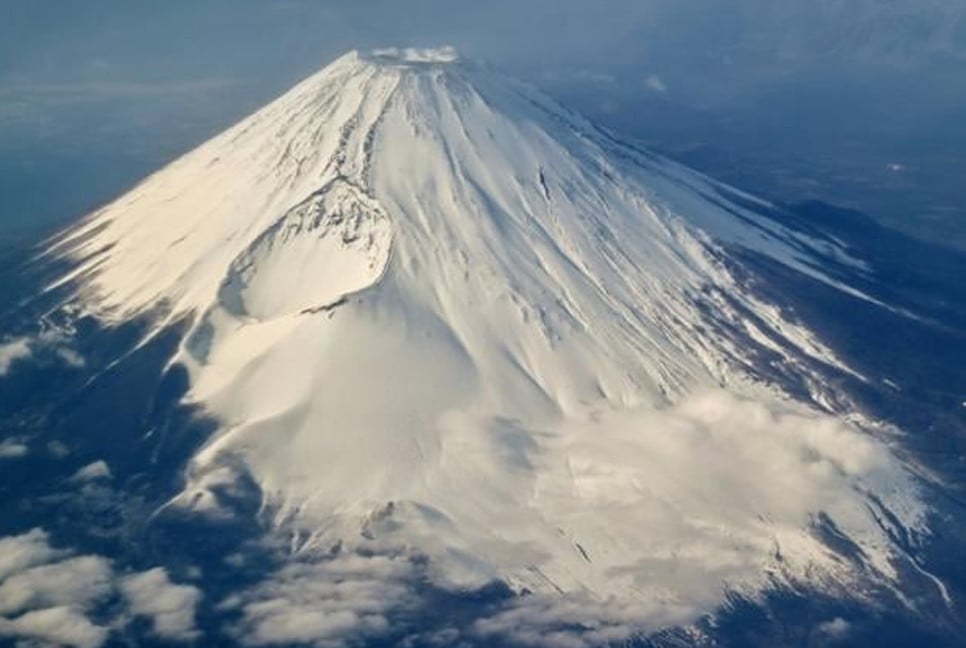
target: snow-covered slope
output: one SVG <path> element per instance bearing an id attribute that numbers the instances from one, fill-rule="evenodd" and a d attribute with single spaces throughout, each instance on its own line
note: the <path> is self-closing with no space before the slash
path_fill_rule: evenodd
<path id="1" fill-rule="evenodd" d="M 220 421 L 220 429 L 187 466 L 185 492 L 172 504 L 205 513 L 225 514 L 218 493 L 247 474 L 260 486 L 264 515 L 302 550 L 378 542 L 427 554 L 439 585 L 467 587 L 499 577 L 517 588 L 543 592 L 583 592 L 635 602 L 643 623 L 678 622 L 714 607 L 727 586 L 753 591 L 783 578 L 842 583 L 863 573 L 888 582 L 898 555 L 878 520 L 883 517 L 917 530 L 924 516 L 911 480 L 883 445 L 815 407 L 827 399 L 820 386 L 821 371 L 848 371 L 815 336 L 754 295 L 729 269 L 728 250 L 747 248 L 848 291 L 817 270 L 827 258 L 862 269 L 833 245 L 794 234 L 734 202 L 713 181 L 621 144 L 531 89 L 444 50 L 349 53 L 262 110 L 170 165 L 54 241 L 48 254 L 74 264 L 61 283 L 74 286 L 78 306 L 108 323 L 149 315 L 158 330 L 188 315 L 193 323 L 175 359 L 190 370 L 189 399 Z M 861 559 L 845 560 L 816 529 L 822 514 L 862 549 Z M 812 388 L 813 403 L 793 403 L 766 377 L 789 375 Z"/>

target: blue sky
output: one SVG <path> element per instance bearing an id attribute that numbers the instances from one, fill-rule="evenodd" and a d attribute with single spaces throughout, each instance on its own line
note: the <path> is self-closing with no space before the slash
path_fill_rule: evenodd
<path id="1" fill-rule="evenodd" d="M 347 49 L 397 45 L 453 44 L 468 54 L 514 67 L 593 67 L 612 71 L 641 70 L 678 79 L 685 86 L 698 77 L 706 87 L 719 78 L 722 87 L 740 78 L 745 86 L 807 67 L 814 70 L 862 64 L 866 69 L 931 75 L 943 66 L 966 62 L 966 11 L 954 0 L 817 0 L 807 3 L 796 0 L 492 0 L 486 3 L 432 0 L 220 0 L 135 3 L 116 0 L 48 0 L 41 2 L 2 0 L 6 20 L 0 22 L 0 77 L 9 88 L 61 83 L 104 89 L 122 82 L 170 83 L 190 79 L 288 80 L 311 71 Z"/>
<path id="2" fill-rule="evenodd" d="M 119 0 L 0 0 L 0 189 L 7 198 L 0 223 L 60 222 L 103 201 L 141 176 L 246 114 L 350 48 L 454 45 L 466 55 L 487 60 L 532 81 L 615 130 L 672 154 L 711 148 L 714 152 L 683 160 L 760 193 L 823 198 L 854 205 L 898 222 L 912 212 L 947 222 L 964 198 L 958 159 L 966 134 L 954 134 L 966 114 L 966 4 L 955 0 L 491 0 L 487 2 L 425 0 L 235 0 L 136 2 Z M 909 196 L 928 184 L 928 201 L 906 205 Z M 46 190 L 52 179 L 60 183 L 58 196 Z M 708 160 L 737 155 L 728 166 Z M 748 173 L 729 176 L 736 165 Z M 906 175 L 887 171 L 899 165 Z"/>

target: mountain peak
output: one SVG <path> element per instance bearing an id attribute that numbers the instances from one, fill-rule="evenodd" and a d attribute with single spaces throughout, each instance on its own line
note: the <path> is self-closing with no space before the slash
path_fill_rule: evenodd
<path id="1" fill-rule="evenodd" d="M 77 269 L 63 280 L 74 284 L 80 308 L 105 321 L 153 316 L 157 332 L 181 320 L 190 325 L 172 362 L 184 366 L 192 381 L 186 399 L 222 423 L 217 433 L 191 461 L 179 505 L 202 513 L 219 507 L 225 481 L 250 475 L 278 519 L 321 548 L 375 533 L 427 551 L 450 581 L 502 578 L 521 590 L 576 591 L 677 602 L 689 614 L 707 603 L 722 581 L 763 585 L 763 564 L 796 571 L 803 579 L 829 555 L 807 528 L 815 510 L 836 511 L 835 525 L 873 555 L 888 542 L 861 495 L 863 479 L 905 483 L 875 447 L 833 421 L 787 414 L 769 375 L 790 375 L 804 390 L 820 384 L 815 368 L 848 371 L 810 332 L 758 297 L 731 269 L 742 246 L 823 281 L 821 254 L 847 264 L 846 253 L 783 228 L 753 210 L 763 205 L 678 166 L 619 142 L 526 85 L 480 69 L 457 75 L 399 73 L 399 69 L 434 69 L 459 60 L 453 50 L 388 50 L 348 55 L 233 127 L 168 166 L 66 234 L 53 248 Z M 692 393 L 725 385 L 742 397 L 766 398 L 762 407 L 722 394 L 669 413 Z M 703 453 L 705 471 L 687 486 L 690 456 Z M 842 446 L 867 459 L 839 467 Z M 775 481 L 758 491 L 745 477 L 761 474 Z M 796 426 L 814 424 L 817 430 L 799 438 Z M 789 541 L 775 563 L 776 537 Z M 735 484 L 724 500 L 718 485 Z"/>

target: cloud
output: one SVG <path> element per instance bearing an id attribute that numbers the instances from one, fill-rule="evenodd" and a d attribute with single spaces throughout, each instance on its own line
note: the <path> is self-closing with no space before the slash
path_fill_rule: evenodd
<path id="1" fill-rule="evenodd" d="M 82 614 L 69 607 L 55 607 L 28 612 L 12 620 L 0 618 L 0 636 L 40 641 L 42 645 L 49 644 L 68 646 L 79 648 L 97 648 L 105 642 L 109 633 L 108 629 L 94 624 Z M 34 645 L 17 643 L 17 645 Z"/>
<path id="2" fill-rule="evenodd" d="M 650 90 L 661 93 L 667 93 L 667 86 L 661 77 L 655 74 L 648 77 L 645 82 L 645 86 Z"/>
<path id="3" fill-rule="evenodd" d="M 52 547 L 47 533 L 39 528 L 20 535 L 0 538 L 0 637 L 87 648 L 97 648 L 107 640 L 113 628 L 122 628 L 132 616 L 152 619 L 155 634 L 165 639 L 184 640 L 197 638 L 194 616 L 201 594 L 195 587 L 172 584 L 161 567 L 119 578 L 110 560 L 99 555 L 76 555 L 73 551 Z M 102 626 L 93 617 L 103 618 L 104 608 L 120 600 L 124 603 L 120 616 Z"/>
<path id="4" fill-rule="evenodd" d="M 563 421 L 544 434 L 519 425 L 463 418 L 448 422 L 437 456 L 407 466 L 417 476 L 384 492 L 367 485 L 365 469 L 319 489 L 306 501 L 283 489 L 293 471 L 291 462 L 276 467 L 275 491 L 287 495 L 279 521 L 296 527 L 310 550 L 342 543 L 344 556 L 315 564 L 296 559 L 239 601 L 246 642 L 261 644 L 307 641 L 325 645 L 341 636 L 377 636 L 398 611 L 422 605 L 406 560 L 378 555 L 363 559 L 360 531 L 373 541 L 415 548 L 427 558 L 426 580 L 435 588 L 471 590 L 502 579 L 513 591 L 534 593 L 474 623 L 473 632 L 487 642 L 509 632 L 532 645 L 554 645 L 564 634 L 592 646 L 603 637 L 626 637 L 690 623 L 719 609 L 732 591 L 752 599 L 780 583 L 829 593 L 862 592 L 864 583 L 900 582 L 897 564 L 904 559 L 878 521 L 889 518 L 915 536 L 925 532 L 925 509 L 914 480 L 881 442 L 836 418 L 779 400 L 757 401 L 710 389 L 665 408 L 644 407 Z M 310 454 L 311 475 L 327 473 L 328 457 Z M 393 456 L 378 464 L 379 475 L 393 474 Z M 859 550 L 852 554 L 832 537 L 845 538 Z M 260 465 L 251 460 L 252 474 L 258 480 Z M 329 508 L 328 499 L 338 496 L 337 509 Z"/>
<path id="5" fill-rule="evenodd" d="M 196 607 L 201 598 L 201 592 L 196 587 L 171 583 L 164 568 L 156 568 L 145 572 L 125 577 L 121 582 L 120 588 L 131 613 L 137 616 L 146 617 L 152 619 L 154 634 L 166 639 L 185 641 L 196 639 L 199 635 L 195 625 L 195 613 Z"/>
<path id="6" fill-rule="evenodd" d="M 242 620 L 233 630 L 240 643 L 255 646 L 302 644 L 323 648 L 370 643 L 395 644 L 400 637 L 406 636 L 400 645 L 452 646 L 459 645 L 516 645 L 537 648 L 586 648 L 625 642 L 647 634 L 645 619 L 652 624 L 665 620 L 670 624 L 681 618 L 663 602 L 647 602 L 596 598 L 588 593 L 508 595 L 494 594 L 490 602 L 483 590 L 443 589 L 433 585 L 432 567 L 420 554 L 371 541 L 359 552 L 341 552 L 333 556 L 289 555 L 287 563 L 255 586 L 233 595 L 218 607 L 223 611 L 241 613 Z M 459 620 L 438 614 L 451 603 L 455 609 L 468 600 L 473 601 L 475 614 Z M 405 627 L 412 619 L 418 619 L 414 628 Z"/>
<path id="7" fill-rule="evenodd" d="M 0 614 L 7 616 L 38 608 L 69 606 L 81 609 L 87 609 L 111 593 L 113 572 L 109 560 L 96 556 L 79 556 L 44 565 L 29 568 L 6 578 L 0 586 Z"/>
<path id="8" fill-rule="evenodd" d="M 71 556 L 71 552 L 51 547 L 46 533 L 38 528 L 18 536 L 0 538 L 0 636 L 49 642 L 81 648 L 95 648 L 104 642 L 108 634 L 107 629 L 92 622 L 88 615 L 96 605 L 112 593 L 112 570 L 108 560 L 95 556 Z"/>
<path id="9" fill-rule="evenodd" d="M 104 479 L 110 479 L 112 475 L 110 468 L 102 459 L 91 463 L 77 470 L 71 478 L 71 481 L 79 482 L 94 481 Z"/>
<path id="10" fill-rule="evenodd" d="M 586 69 L 581 69 L 574 73 L 571 78 L 581 81 L 597 84 L 613 84 L 617 82 L 617 78 L 613 74 Z"/>
<path id="11" fill-rule="evenodd" d="M 0 344 L 0 377 L 4 376 L 8 373 L 15 362 L 29 358 L 31 354 L 29 342 L 27 338 L 17 338 L 10 341 Z"/>
<path id="12" fill-rule="evenodd" d="M 510 643 L 537 648 L 587 648 L 626 642 L 642 633 L 640 609 L 621 601 L 600 601 L 584 595 L 575 594 L 561 597 L 534 595 L 519 597 L 493 615 L 476 621 L 469 634 L 484 642 Z"/>
<path id="13" fill-rule="evenodd" d="M 816 630 L 828 640 L 837 641 L 844 639 L 849 633 L 851 629 L 851 624 L 841 617 L 837 617 L 831 620 L 821 623 Z"/>
<path id="14" fill-rule="evenodd" d="M 198 93 L 217 91 L 239 86 L 241 82 L 234 79 L 213 79 L 190 80 L 167 83 L 146 83 L 133 81 L 117 82 L 34 83 L 12 84 L 0 91 L 0 102 L 10 97 L 14 97 L 21 101 L 33 103 L 44 102 L 63 104 L 95 100 L 137 98 L 161 98 L 192 95 Z"/>
<path id="15" fill-rule="evenodd" d="M 29 447 L 19 439 L 6 439 L 0 442 L 0 460 L 19 458 L 25 456 L 29 451 Z"/>
<path id="16" fill-rule="evenodd" d="M 75 351 L 69 348 L 69 339 L 74 334 L 72 330 L 41 321 L 40 330 L 36 335 L 16 337 L 0 344 L 0 377 L 7 375 L 16 364 L 29 359 L 44 351 L 50 351 L 56 359 L 70 367 L 77 368 L 84 366 L 84 359 Z"/>
<path id="17" fill-rule="evenodd" d="M 344 645 L 346 638 L 358 640 L 382 637 L 391 630 L 390 615 L 415 603 L 417 599 L 409 584 L 413 577 L 413 568 L 408 559 L 398 556 L 346 554 L 315 562 L 297 559 L 283 567 L 263 582 L 228 602 L 225 607 L 241 609 L 243 619 L 238 633 L 244 642 L 253 645 L 264 645 L 297 643 L 324 646 Z"/>
<path id="18" fill-rule="evenodd" d="M 65 347 L 61 347 L 56 350 L 57 357 L 68 366 L 74 368 L 80 368 L 84 367 L 86 363 L 82 356 L 72 349 Z"/>
<path id="19" fill-rule="evenodd" d="M 51 562 L 67 554 L 65 551 L 54 549 L 48 545 L 48 535 L 42 529 L 35 529 L 21 535 L 0 538 L 0 583 L 4 582 L 8 576 L 40 564 Z"/>

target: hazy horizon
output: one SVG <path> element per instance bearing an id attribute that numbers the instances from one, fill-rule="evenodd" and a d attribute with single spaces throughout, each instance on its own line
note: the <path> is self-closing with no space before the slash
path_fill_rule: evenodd
<path id="1" fill-rule="evenodd" d="M 832 0 L 809 4 L 739 0 L 728 3 L 608 0 L 602 2 L 498 1 L 482 6 L 429 0 L 354 2 L 232 2 L 133 4 L 118 1 L 26 3 L 3 0 L 4 21 L 0 26 L 0 191 L 7 198 L 0 219 L 7 237 L 50 228 L 76 217 L 253 110 L 349 49 L 453 44 L 467 57 L 483 59 L 533 82 L 625 137 L 638 139 L 722 179 L 775 200 L 816 198 L 866 211 L 908 231 L 949 244 L 965 244 L 961 150 L 966 135 L 956 127 L 966 116 L 966 83 L 956 82 L 966 55 L 966 11 L 955 2 L 865 1 L 846 7 Z M 47 190 L 51 177 L 63 181 L 59 193 Z"/>

